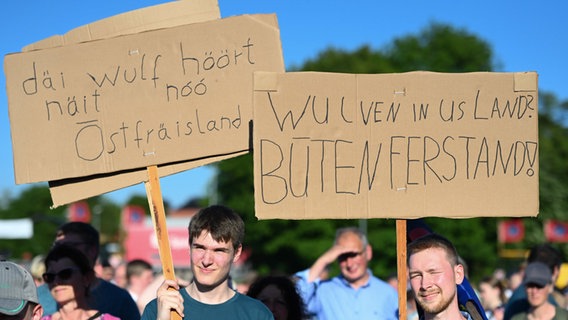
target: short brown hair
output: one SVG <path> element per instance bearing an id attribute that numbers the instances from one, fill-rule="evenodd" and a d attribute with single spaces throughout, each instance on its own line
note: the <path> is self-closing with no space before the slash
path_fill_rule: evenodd
<path id="1" fill-rule="evenodd" d="M 407 246 L 407 263 L 412 255 L 419 252 L 432 248 L 438 248 L 444 250 L 451 265 L 454 266 L 458 264 L 458 254 L 456 249 L 452 243 L 446 238 L 438 234 L 431 233 L 417 239 L 411 242 Z"/>
<path id="2" fill-rule="evenodd" d="M 190 247 L 193 243 L 193 240 L 200 235 L 202 231 L 208 231 L 214 240 L 220 242 L 227 242 L 232 241 L 233 248 L 236 250 L 241 246 L 244 240 L 245 226 L 241 217 L 234 211 L 226 206 L 218 205 L 213 205 L 202 209 L 193 217 L 192 217 L 188 227 L 189 235 L 189 241 Z"/>

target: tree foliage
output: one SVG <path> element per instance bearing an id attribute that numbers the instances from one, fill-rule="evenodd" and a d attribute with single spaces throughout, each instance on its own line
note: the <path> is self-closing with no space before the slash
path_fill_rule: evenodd
<path id="1" fill-rule="evenodd" d="M 67 205 L 51 209 L 52 201 L 49 188 L 43 184 L 35 184 L 26 189 L 15 198 L 10 197 L 3 199 L 4 206 L 0 210 L 0 218 L 5 219 L 14 219 L 31 218 L 33 223 L 33 239 L 26 239 L 4 240 L 0 241 L 0 254 L 12 259 L 20 259 L 24 257 L 47 253 L 53 244 L 57 228 L 67 221 Z M 97 196 L 87 200 L 91 211 L 93 225 L 101 232 L 101 240 L 103 244 L 117 240 L 120 226 L 120 207 L 102 196 Z"/>
<path id="2" fill-rule="evenodd" d="M 7 257 L 13 256 L 20 257 L 26 252 L 33 255 L 47 252 L 53 243 L 55 232 L 58 226 L 65 221 L 65 215 L 64 208 L 49 209 L 52 203 L 49 190 L 46 186 L 40 185 L 35 185 L 26 189 L 16 198 L 10 198 L 3 200 L 6 204 L 0 211 L 0 216 L 3 219 L 14 219 L 31 218 L 33 222 L 34 235 L 32 241 L 25 239 L 17 239 L 9 241 L 4 240 L 0 241 L 0 251 Z"/>

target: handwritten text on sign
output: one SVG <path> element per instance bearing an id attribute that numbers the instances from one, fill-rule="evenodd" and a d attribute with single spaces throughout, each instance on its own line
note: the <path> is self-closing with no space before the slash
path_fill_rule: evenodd
<path id="1" fill-rule="evenodd" d="M 537 92 L 535 74 L 517 74 L 517 88 L 514 74 L 475 73 L 471 74 L 443 74 L 419 72 L 393 75 L 358 75 L 311 73 L 301 73 L 281 75 L 265 73 L 255 77 L 255 180 L 257 215 L 265 218 L 388 217 L 510 215 L 535 215 L 538 207 L 538 187 Z M 526 89 L 526 79 L 535 79 Z M 519 195 L 526 196 L 526 201 L 519 201 Z"/>
<path id="2" fill-rule="evenodd" d="M 155 164 L 162 164 L 242 151 L 248 148 L 248 123 L 252 115 L 252 72 L 259 70 L 283 71 L 283 63 L 277 25 L 274 15 L 243 16 L 61 47 L 6 56 L 6 71 L 17 183 L 55 180 L 144 167 Z"/>

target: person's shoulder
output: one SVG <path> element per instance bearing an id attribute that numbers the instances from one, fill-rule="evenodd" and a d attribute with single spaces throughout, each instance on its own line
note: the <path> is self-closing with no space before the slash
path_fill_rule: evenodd
<path id="1" fill-rule="evenodd" d="M 530 309 L 530 305 L 528 301 L 525 296 L 525 298 L 521 298 L 513 300 L 509 300 L 505 306 L 505 310 L 504 319 L 510 319 L 517 314 L 524 312 L 525 312 Z"/>
<path id="2" fill-rule="evenodd" d="M 256 315 L 261 317 L 261 319 L 272 319 L 273 316 L 272 313 L 265 304 L 258 300 L 243 294 L 236 292 L 236 302 L 242 307 Z"/>
<path id="3" fill-rule="evenodd" d="M 141 320 L 150 319 L 156 319 L 157 309 L 157 298 L 154 298 L 146 304 L 144 308 L 141 316 Z"/>
<path id="4" fill-rule="evenodd" d="M 509 303 L 519 300 L 526 299 L 526 293 L 525 286 L 522 284 L 513 290 L 513 291 L 511 295 L 508 300 L 508 304 Z"/>
<path id="5" fill-rule="evenodd" d="M 246 295 L 236 292 L 236 299 L 238 303 L 256 305 L 260 305 L 264 306 L 264 305 L 261 301 Z"/>
<path id="6" fill-rule="evenodd" d="M 265 304 L 264 305 L 261 301 L 246 295 L 237 292 L 236 295 L 237 303 L 244 305 L 247 305 L 247 308 L 255 308 L 264 309 L 268 310 L 268 309 Z"/>
<path id="7" fill-rule="evenodd" d="M 568 310 L 565 309 L 557 306 L 555 307 L 556 311 L 556 314 L 555 319 L 568 319 Z"/>
<path id="8" fill-rule="evenodd" d="M 131 315 L 135 313 L 139 315 L 138 307 L 129 292 L 125 289 L 120 287 L 115 284 L 105 280 L 100 279 L 99 284 L 93 289 L 92 293 L 95 298 L 100 302 L 96 304 L 101 307 L 100 303 L 105 304 L 112 301 L 112 305 L 120 305 L 122 310 L 129 313 Z"/>
<path id="9" fill-rule="evenodd" d="M 381 283 L 381 285 L 387 285 L 391 287 L 393 287 L 390 285 L 384 280 L 376 276 L 371 273 L 370 276 L 370 281 L 374 282 Z"/>
<path id="10" fill-rule="evenodd" d="M 385 281 L 371 274 L 370 279 L 371 286 L 372 285 L 378 286 L 382 289 L 380 290 L 385 290 L 397 293 L 397 290 L 391 285 Z"/>
<path id="11" fill-rule="evenodd" d="M 509 319 L 511 320 L 523 320 L 527 319 L 527 313 L 525 312 L 521 312 L 519 313 L 518 313 L 514 315 Z"/>
<path id="12" fill-rule="evenodd" d="M 130 295 L 126 289 L 122 288 L 111 282 L 101 279 L 99 279 L 99 283 L 97 287 L 94 290 L 107 293 L 113 295 L 126 295 L 130 296 Z"/>

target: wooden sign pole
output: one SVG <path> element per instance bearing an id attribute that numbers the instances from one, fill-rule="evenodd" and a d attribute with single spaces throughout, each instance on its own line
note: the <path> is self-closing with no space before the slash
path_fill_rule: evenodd
<path id="1" fill-rule="evenodd" d="M 406 248 L 407 244 L 406 233 L 407 233 L 406 226 L 406 220 L 400 220 L 396 220 L 397 253 L 397 268 L 398 286 L 398 290 L 399 320 L 407 320 L 407 302 L 406 298 L 407 294 L 407 266 L 406 262 L 407 258 L 407 253 Z"/>
<path id="2" fill-rule="evenodd" d="M 157 166 L 147 167 L 148 176 L 148 180 L 145 184 L 149 205 L 151 215 L 159 249 L 159 253 L 165 278 L 171 280 L 176 280 L 173 264 L 167 229 L 165 212 L 159 181 L 158 169 Z M 176 311 L 172 310 L 171 313 L 171 319 L 176 320 L 182 320 L 181 316 Z M 172 287 L 171 290 L 175 290 Z"/>

